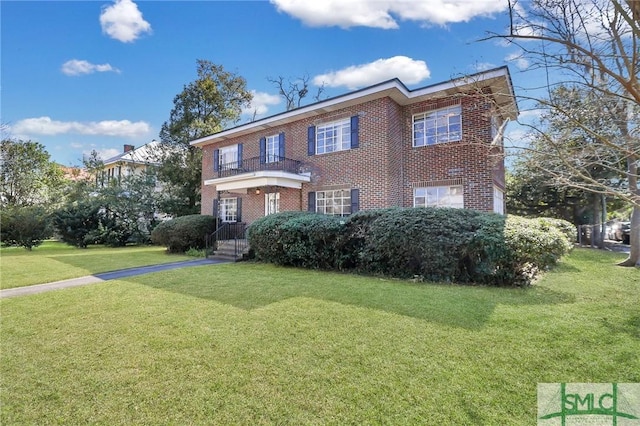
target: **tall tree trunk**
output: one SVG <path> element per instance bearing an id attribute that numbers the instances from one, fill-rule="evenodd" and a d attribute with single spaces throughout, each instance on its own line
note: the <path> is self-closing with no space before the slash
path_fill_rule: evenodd
<path id="1" fill-rule="evenodd" d="M 593 224 L 591 228 L 592 234 L 591 236 L 592 242 L 591 246 L 594 247 L 603 248 L 603 243 L 602 234 L 600 231 L 601 227 L 599 223 L 601 216 L 601 207 L 600 198 L 599 194 L 593 194 L 592 209 L 592 222 Z"/>
<path id="2" fill-rule="evenodd" d="M 605 241 L 607 238 L 606 226 L 607 218 L 607 211 L 606 196 L 602 193 L 600 197 L 601 199 L 601 227 L 602 243 L 602 247 L 600 248 L 605 248 Z"/>
<path id="3" fill-rule="evenodd" d="M 630 242 L 630 250 L 629 257 L 618 265 L 623 266 L 640 266 L 640 189 L 638 189 L 638 173 L 637 156 L 633 155 L 628 158 L 628 177 L 630 190 L 635 196 L 635 201 L 631 217 Z"/>

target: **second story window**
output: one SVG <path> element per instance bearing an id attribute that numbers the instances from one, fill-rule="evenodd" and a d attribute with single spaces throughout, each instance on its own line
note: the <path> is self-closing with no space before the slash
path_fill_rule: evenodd
<path id="1" fill-rule="evenodd" d="M 308 155 L 310 156 L 353 149 L 359 147 L 359 116 L 356 115 L 346 119 L 308 127 Z"/>
<path id="2" fill-rule="evenodd" d="M 238 145 L 234 145 L 228 147 L 220 148 L 220 166 L 221 170 L 237 168 L 238 158 Z"/>
<path id="3" fill-rule="evenodd" d="M 280 155 L 279 157 L 280 147 L 280 135 L 274 135 L 266 137 L 266 162 L 268 163 L 280 161 Z"/>
<path id="4" fill-rule="evenodd" d="M 214 150 L 213 155 L 213 167 L 215 172 L 221 172 L 240 168 L 242 164 L 242 151 L 243 143 L 224 147 Z"/>
<path id="5" fill-rule="evenodd" d="M 351 141 L 350 120 L 342 120 L 344 121 L 335 122 L 317 126 L 316 135 L 316 153 L 321 154 L 351 149 Z"/>
<path id="6" fill-rule="evenodd" d="M 441 143 L 461 140 L 462 135 L 461 128 L 461 105 L 450 107 L 413 115 L 413 146 L 417 147 L 431 145 Z"/>

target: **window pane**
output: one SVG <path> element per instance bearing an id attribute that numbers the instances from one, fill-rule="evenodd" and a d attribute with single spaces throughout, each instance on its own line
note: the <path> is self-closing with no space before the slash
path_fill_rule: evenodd
<path id="1" fill-rule="evenodd" d="M 446 108 L 414 116 L 414 146 L 420 146 L 459 140 L 461 139 L 461 106 L 453 106 L 455 107 Z"/>
<path id="2" fill-rule="evenodd" d="M 414 207 L 421 207 L 428 206 L 431 207 L 448 207 L 463 208 L 464 206 L 463 190 L 462 186 L 445 186 L 441 187 L 414 188 Z"/>
<path id="3" fill-rule="evenodd" d="M 325 124 L 317 126 L 316 133 L 316 153 L 318 154 L 327 153 L 350 149 L 350 120 L 344 120 L 344 121 Z"/>
<path id="4" fill-rule="evenodd" d="M 320 213 L 338 215 L 342 216 L 351 214 L 351 200 L 350 198 L 351 190 L 336 190 L 334 191 L 320 191 L 316 192 L 316 211 Z"/>

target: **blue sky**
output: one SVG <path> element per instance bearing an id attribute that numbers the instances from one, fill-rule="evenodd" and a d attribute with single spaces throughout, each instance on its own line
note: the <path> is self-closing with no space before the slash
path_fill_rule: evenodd
<path id="1" fill-rule="evenodd" d="M 158 138 L 160 127 L 169 117 L 175 95 L 196 78 L 196 59 L 206 59 L 245 78 L 249 89 L 255 92 L 253 109 L 262 117 L 282 112 L 285 106 L 267 77 L 293 78 L 308 74 L 312 84 L 325 83 L 325 95 L 334 96 L 398 76 L 409 88 L 417 88 L 493 67 L 508 65 L 517 91 L 530 76 L 517 48 L 491 41 L 475 42 L 489 31 L 503 33 L 507 25 L 506 0 L 329 0 L 196 1 L 190 2 L 117 0 L 113 1 L 4 1 L 0 4 L 2 56 L 1 119 L 10 137 L 40 141 L 54 160 L 64 165 L 81 165 L 83 155 L 95 150 L 105 159 L 121 152 L 124 144 L 139 146 Z M 240 121 L 247 122 L 252 114 L 248 112 Z"/>

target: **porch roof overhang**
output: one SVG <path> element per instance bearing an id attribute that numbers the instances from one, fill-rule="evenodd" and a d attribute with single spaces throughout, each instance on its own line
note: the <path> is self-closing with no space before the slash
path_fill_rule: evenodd
<path id="1" fill-rule="evenodd" d="M 225 191 L 242 193 L 246 193 L 246 190 L 250 188 L 257 188 L 267 186 L 275 186 L 298 189 L 302 189 L 302 184 L 310 182 L 311 178 L 309 173 L 298 174 L 281 171 L 266 170 L 264 171 L 258 171 L 231 176 L 205 180 L 203 185 L 208 185 L 215 186 L 217 191 Z"/>

